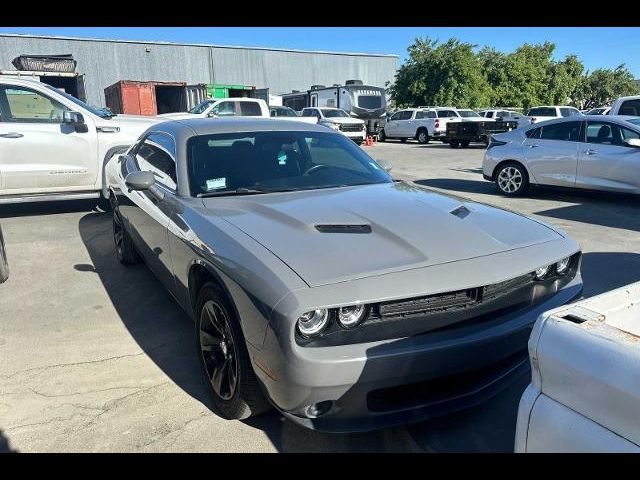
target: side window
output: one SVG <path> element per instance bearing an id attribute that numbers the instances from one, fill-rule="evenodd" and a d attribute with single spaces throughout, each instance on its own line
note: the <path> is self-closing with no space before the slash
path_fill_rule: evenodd
<path id="1" fill-rule="evenodd" d="M 176 148 L 173 138 L 165 134 L 157 133 L 150 133 L 136 151 L 136 160 L 140 170 L 153 172 L 158 182 L 175 191 L 177 186 L 175 155 Z"/>
<path id="2" fill-rule="evenodd" d="M 262 111 L 259 103 L 252 101 L 246 101 L 242 102 L 238 102 L 242 116 L 262 116 Z"/>
<path id="3" fill-rule="evenodd" d="M 604 122 L 588 122 L 586 132 L 586 141 L 590 143 L 621 146 L 625 146 L 625 140 L 633 138 L 640 138 L 640 135 L 636 132 L 617 125 L 612 123 Z"/>
<path id="4" fill-rule="evenodd" d="M 312 110 L 310 109 L 304 109 L 301 116 L 305 117 L 309 117 L 314 116 Z"/>
<path id="5" fill-rule="evenodd" d="M 432 118 L 436 115 L 432 113 L 434 112 L 424 111 L 417 111 L 416 114 L 415 119 L 419 119 Z"/>
<path id="6" fill-rule="evenodd" d="M 62 123 L 63 117 L 63 112 L 68 109 L 60 103 L 34 90 L 24 87 L 8 85 L 0 88 L 0 102 L 3 112 L 2 120 L 4 121 L 21 123 L 25 122 L 34 123 Z"/>
<path id="7" fill-rule="evenodd" d="M 560 113 L 562 117 L 567 117 L 572 116 L 574 115 L 572 109 L 568 108 L 560 108 Z"/>
<path id="8" fill-rule="evenodd" d="M 578 141 L 580 129 L 580 122 L 576 121 L 572 121 L 568 122 L 563 122 L 546 125 L 540 127 L 541 130 L 540 139 L 548 140 L 571 141 Z"/>
<path id="9" fill-rule="evenodd" d="M 235 106 L 236 102 L 230 101 L 224 101 L 219 103 L 213 107 L 212 112 L 220 116 L 236 116 L 236 111 Z"/>
<path id="10" fill-rule="evenodd" d="M 618 114 L 621 115 L 636 116 L 640 116 L 640 99 L 635 99 L 633 100 L 629 100 L 622 103 L 619 110 Z"/>
<path id="11" fill-rule="evenodd" d="M 450 110 L 441 110 L 439 111 L 438 112 L 438 118 L 442 118 L 457 117 L 456 113 Z"/>
<path id="12" fill-rule="evenodd" d="M 494 116 L 494 111 L 490 111 L 486 113 L 486 118 L 493 118 Z"/>
<path id="13" fill-rule="evenodd" d="M 621 126 L 621 131 L 623 142 L 625 141 L 623 140 L 634 139 L 640 139 L 640 135 L 638 132 L 622 127 Z"/>
<path id="14" fill-rule="evenodd" d="M 390 119 L 390 121 L 393 121 L 400 120 L 401 114 L 404 112 L 396 112 Z"/>
<path id="15" fill-rule="evenodd" d="M 407 110 L 407 111 L 402 111 L 399 119 L 402 120 L 409 120 L 411 119 L 413 115 L 412 111 Z"/>

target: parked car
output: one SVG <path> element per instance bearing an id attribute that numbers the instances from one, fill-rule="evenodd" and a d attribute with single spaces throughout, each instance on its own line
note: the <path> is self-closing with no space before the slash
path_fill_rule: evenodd
<path id="1" fill-rule="evenodd" d="M 506 121 L 486 118 L 485 121 L 478 121 L 464 118 L 461 122 L 451 122 L 447 123 L 446 140 L 452 149 L 457 147 L 468 148 L 471 142 L 482 143 L 488 146 L 491 135 L 504 132 L 510 131 L 518 127 L 517 121 Z"/>
<path id="2" fill-rule="evenodd" d="M 444 139 L 446 135 L 446 126 L 448 122 L 455 121 L 460 121 L 461 117 L 454 108 L 419 108 L 406 109 L 395 112 L 386 122 L 384 126 L 380 131 L 378 135 L 378 141 L 384 142 L 387 139 L 392 139 L 396 138 L 404 142 L 409 138 L 415 138 L 419 143 L 424 144 L 429 143 L 431 139 Z"/>
<path id="3" fill-rule="evenodd" d="M 508 120 L 516 120 L 524 115 L 514 111 L 503 109 L 488 109 L 484 110 L 478 112 L 480 116 L 487 118 L 499 119 Z"/>
<path id="4" fill-rule="evenodd" d="M 304 117 L 297 114 L 292 108 L 284 106 L 270 106 L 270 114 L 272 118 L 283 119 L 297 121 L 314 124 L 318 123 L 318 118 L 314 116 L 306 116 Z"/>
<path id="5" fill-rule="evenodd" d="M 573 304 L 543 313 L 536 322 L 529 343 L 529 351 L 532 374 L 531 383 L 521 397 L 518 413 L 515 442 L 515 452 L 566 452 L 585 453 L 608 452 L 640 452 L 640 420 L 637 414 L 640 407 L 640 384 L 638 380 L 640 369 L 640 283 L 635 283 Z"/>
<path id="6" fill-rule="evenodd" d="M 246 418 L 273 406 L 297 424 L 325 431 L 360 431 L 413 421 L 479 404 L 528 370 L 526 348 L 531 326 L 540 313 L 574 299 L 582 291 L 579 245 L 565 234 L 541 222 L 508 211 L 396 181 L 386 172 L 391 165 L 377 162 L 337 131 L 322 126 L 276 120 L 241 119 L 216 121 L 194 120 L 163 123 L 149 129 L 129 151 L 109 164 L 116 255 L 124 265 L 143 260 L 195 321 L 195 337 L 204 377 L 218 411 L 227 419 Z"/>
<path id="7" fill-rule="evenodd" d="M 17 202 L 93 198 L 99 198 L 107 193 L 104 178 L 104 166 L 111 156 L 126 150 L 148 126 L 157 123 L 159 119 L 124 115 L 113 116 L 106 111 L 94 108 L 68 94 L 46 84 L 27 79 L 4 77 L 0 79 L 0 204 Z"/>
<path id="8" fill-rule="evenodd" d="M 4 241 L 1 226 L 0 227 L 0 283 L 4 282 L 8 279 L 9 273 L 9 268 L 8 263 Z"/>
<path id="9" fill-rule="evenodd" d="M 586 112 L 583 113 L 586 115 L 607 115 L 611 109 L 611 107 L 598 107 L 586 111 Z"/>
<path id="10" fill-rule="evenodd" d="M 526 116 L 521 117 L 518 121 L 519 127 L 544 121 L 556 118 L 582 116 L 583 114 L 576 108 L 568 106 L 539 106 L 529 109 Z"/>
<path id="11" fill-rule="evenodd" d="M 640 161 L 640 118 L 634 117 L 596 115 L 575 117 L 551 120 L 509 132 L 492 136 L 483 161 L 483 174 L 485 179 L 495 182 L 499 190 L 507 196 L 523 195 L 531 184 L 634 193 L 640 193 L 640 171 L 637 166 Z"/>
<path id="12" fill-rule="evenodd" d="M 268 106 L 264 100 L 255 98 L 248 98 L 241 97 L 237 98 L 225 98 L 221 99 L 211 98 L 203 101 L 187 112 L 162 114 L 157 116 L 160 120 L 198 118 L 247 116 L 256 117 L 270 117 L 270 111 Z"/>
<path id="13" fill-rule="evenodd" d="M 618 99 L 613 103 L 610 110 L 608 114 L 611 115 L 639 116 L 640 116 L 640 96 L 626 96 Z"/>
<path id="14" fill-rule="evenodd" d="M 310 107 L 302 109 L 301 117 L 311 118 L 315 118 L 318 124 L 334 129 L 354 141 L 359 145 L 366 139 L 366 124 L 363 120 L 352 117 L 344 110 L 337 108 L 328 108 L 324 107 L 320 108 Z"/>

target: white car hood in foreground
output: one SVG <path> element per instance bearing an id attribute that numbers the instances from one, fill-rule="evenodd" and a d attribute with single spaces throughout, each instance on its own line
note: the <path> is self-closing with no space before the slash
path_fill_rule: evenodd
<path id="1" fill-rule="evenodd" d="M 466 200 L 437 193 L 403 183 L 386 184 L 238 197 L 222 197 L 203 199 L 204 204 L 213 214 L 224 218 L 271 251 L 291 268 L 309 285 L 316 286 L 489 255 L 560 239 L 561 235 L 546 225 L 518 214 Z M 371 233 L 322 233 L 316 229 L 317 225 L 369 225 Z"/>

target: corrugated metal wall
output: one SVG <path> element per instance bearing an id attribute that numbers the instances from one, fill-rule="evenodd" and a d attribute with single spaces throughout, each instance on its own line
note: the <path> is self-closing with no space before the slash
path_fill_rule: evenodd
<path id="1" fill-rule="evenodd" d="M 11 59 L 24 54 L 62 54 L 71 53 L 77 61 L 77 71 L 84 74 L 88 102 L 97 106 L 105 106 L 104 88 L 120 80 L 173 81 L 183 81 L 188 84 L 205 83 L 226 83 L 254 85 L 259 88 L 270 88 L 272 93 L 287 93 L 294 89 L 303 90 L 314 84 L 326 84 L 341 83 L 349 79 L 360 79 L 371 85 L 384 86 L 385 82 L 392 79 L 396 69 L 397 56 L 383 56 L 287 51 L 249 48 L 168 44 L 44 37 L 0 34 L 0 69 L 14 70 Z"/>

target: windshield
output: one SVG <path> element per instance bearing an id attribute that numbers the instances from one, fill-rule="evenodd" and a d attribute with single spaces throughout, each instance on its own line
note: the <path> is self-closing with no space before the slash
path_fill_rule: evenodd
<path id="1" fill-rule="evenodd" d="M 188 113 L 197 114 L 201 114 L 215 101 L 211 100 L 205 100 L 191 109 L 190 109 Z"/>
<path id="2" fill-rule="evenodd" d="M 393 182 L 392 178 L 370 157 L 351 140 L 344 136 L 333 132 L 275 131 L 205 135 L 192 137 L 187 143 L 188 173 L 192 196 L 212 196 L 225 194 L 268 193 L 279 191 L 307 190 Z"/>
<path id="3" fill-rule="evenodd" d="M 67 99 L 72 102 L 95 115 L 99 117 L 109 119 L 116 115 L 107 108 L 100 108 L 92 106 L 63 91 L 49 85 L 44 85 L 48 88 L 63 96 Z"/>
<path id="4" fill-rule="evenodd" d="M 348 113 L 343 110 L 339 109 L 321 109 L 323 116 L 327 118 L 342 117 L 351 117 Z"/>
<path id="5" fill-rule="evenodd" d="M 465 118 L 472 117 L 480 117 L 480 116 L 477 112 L 470 110 L 457 110 L 460 116 Z"/>

